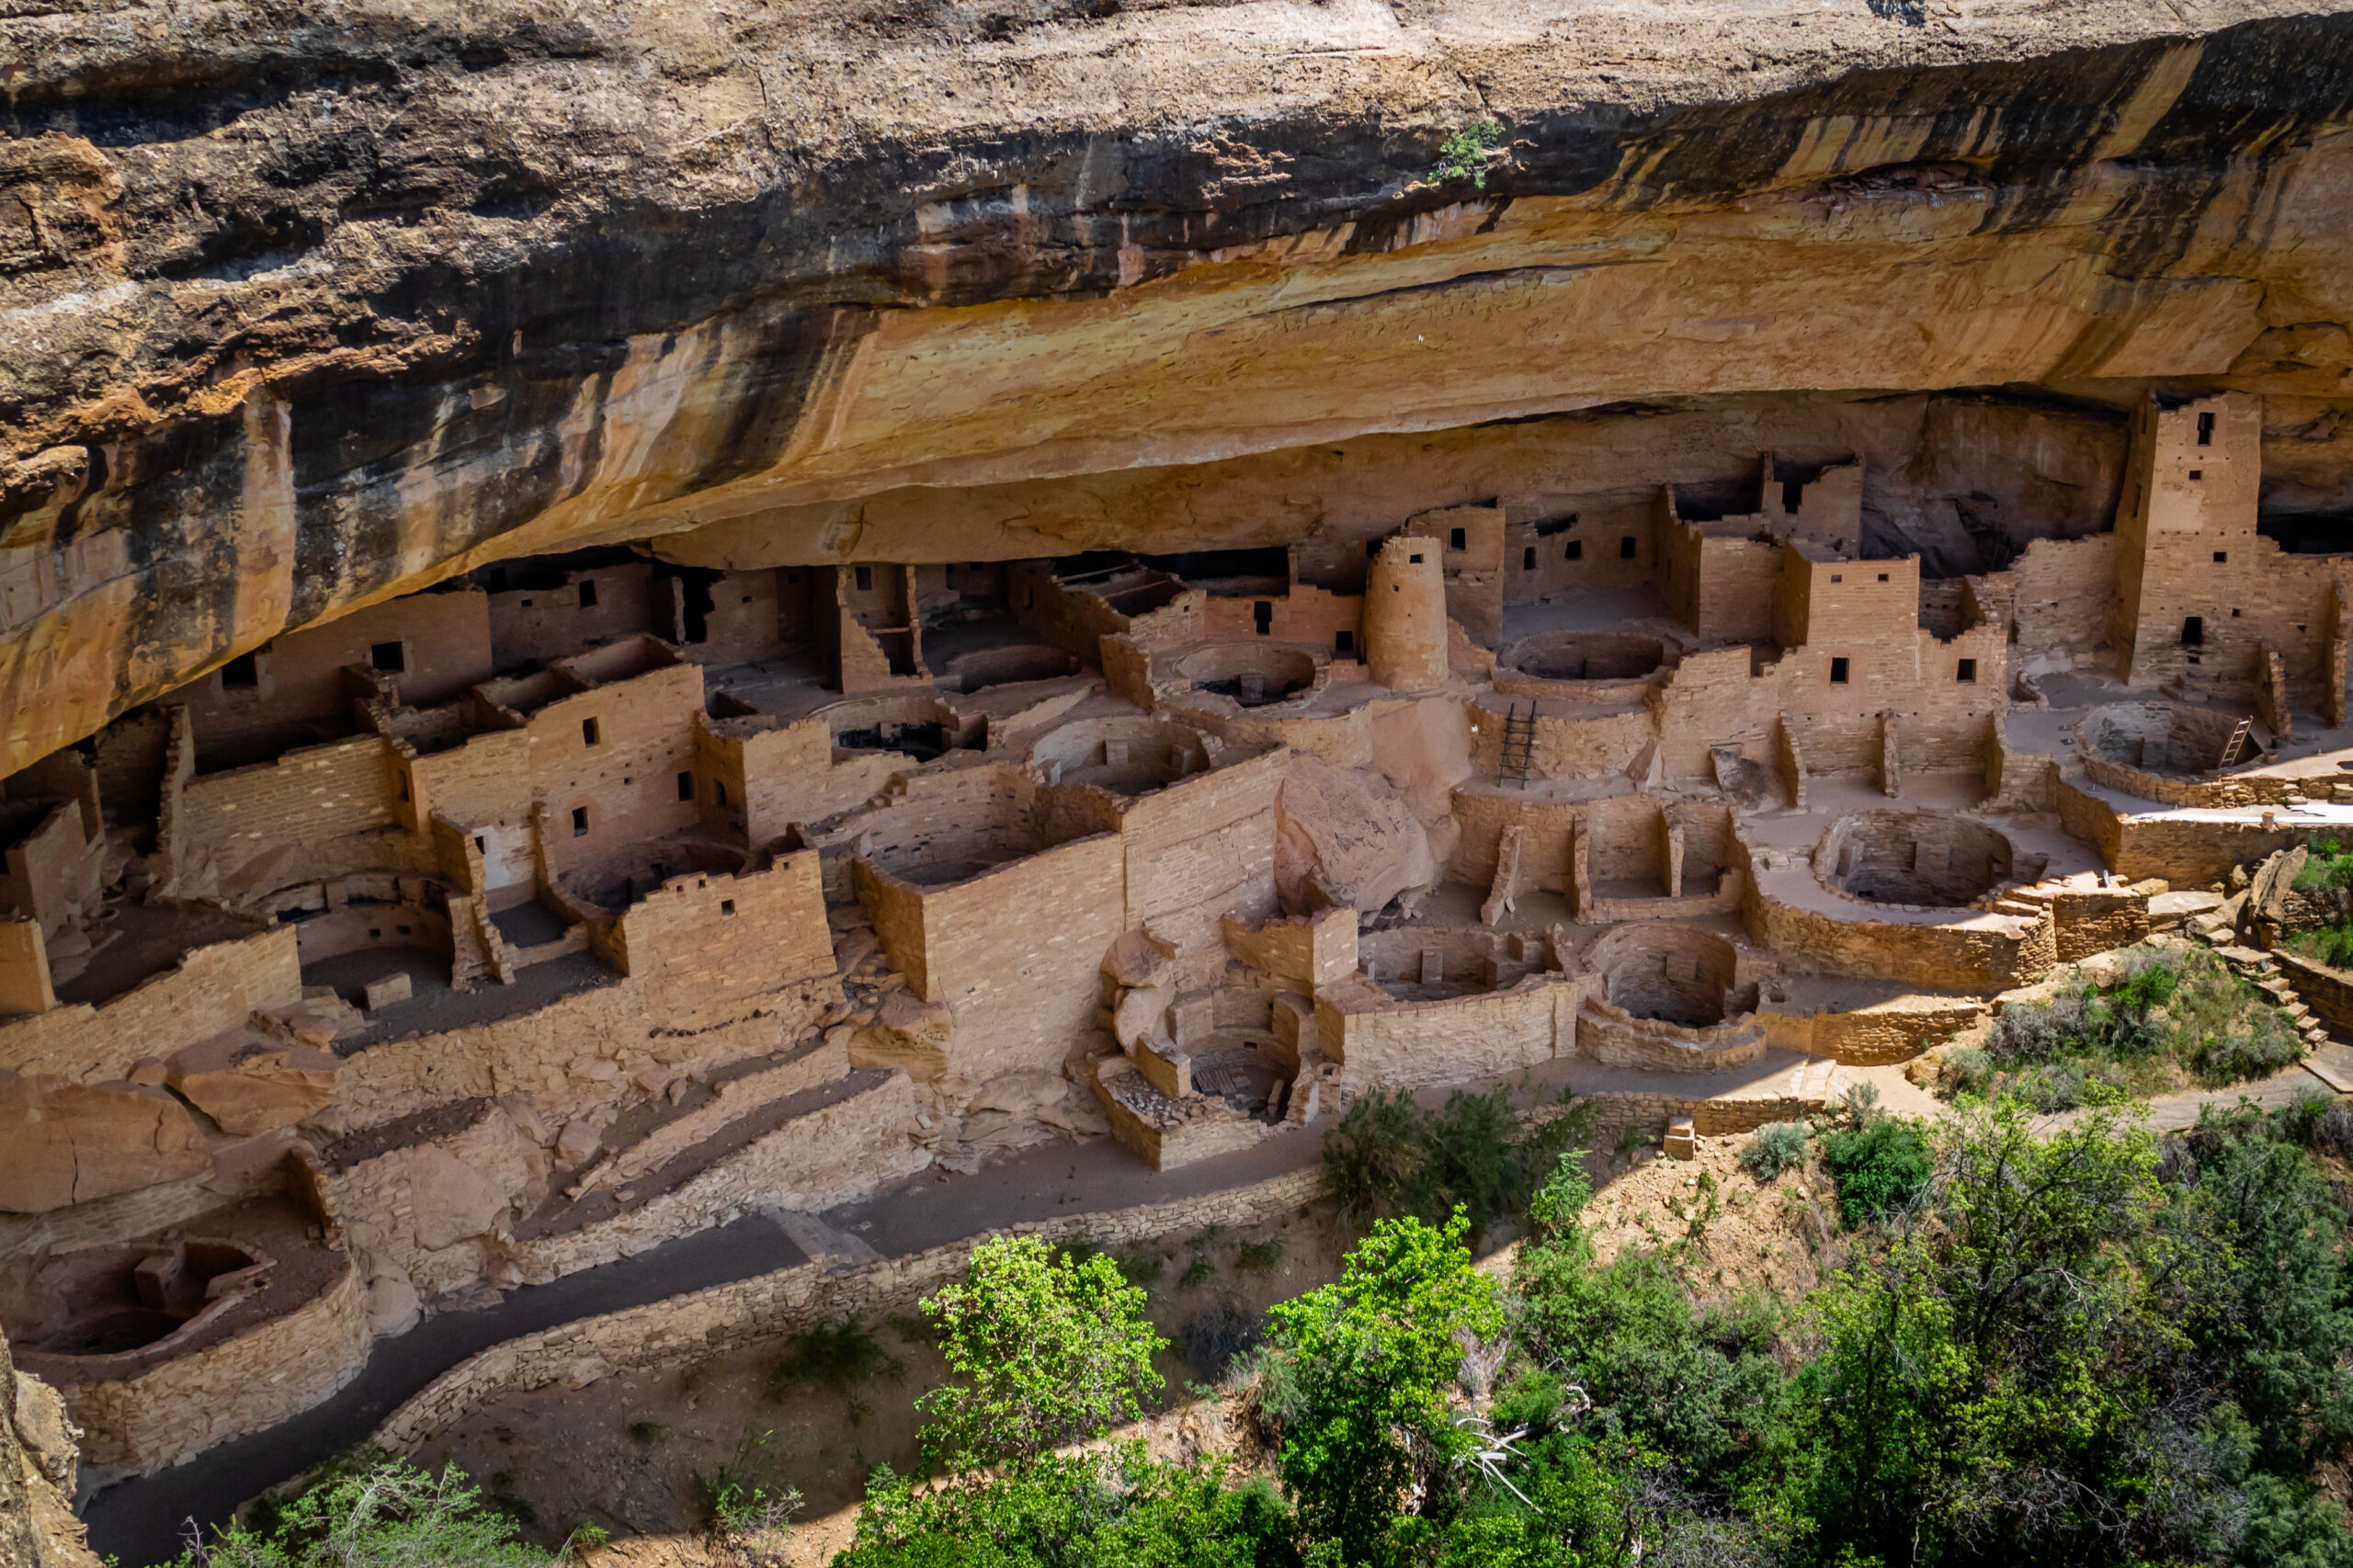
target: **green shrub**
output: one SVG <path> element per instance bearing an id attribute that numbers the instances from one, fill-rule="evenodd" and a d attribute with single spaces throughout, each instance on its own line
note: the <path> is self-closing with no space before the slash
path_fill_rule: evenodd
<path id="1" fill-rule="evenodd" d="M 1325 1188 L 1352 1218 L 1414 1216 L 1434 1224 L 1459 1210 L 1467 1215 L 1474 1238 L 1500 1220 L 1526 1211 L 1540 1182 L 1554 1171 L 1562 1153 L 1589 1130 L 1594 1110 L 1563 1094 L 1558 1104 L 1566 1108 L 1530 1125 L 1523 1123 L 1505 1085 L 1482 1094 L 1456 1090 L 1438 1111 L 1423 1111 L 1405 1092 L 1371 1091 L 1358 1099 L 1325 1140 Z"/>
<path id="2" fill-rule="evenodd" d="M 1127 1282 L 1141 1289 L 1147 1289 L 1160 1279 L 1165 1268 L 1165 1261 L 1157 1256 L 1146 1253 L 1119 1258 L 1116 1263 L 1120 1272 Z"/>
<path id="3" fill-rule="evenodd" d="M 432 1474 L 397 1458 L 336 1474 L 273 1511 L 267 1523 L 251 1531 L 233 1523 L 221 1530 L 211 1543 L 194 1542 L 176 1568 L 418 1568 L 461 1564 L 468 1568 L 543 1568 L 553 1561 L 548 1553 L 516 1540 L 517 1519 L 484 1499 L 454 1464 Z"/>
<path id="4" fill-rule="evenodd" d="M 2342 969 L 2353 968 L 2353 925 L 2338 925 L 2296 935 L 2281 944 L 2291 953 L 2328 967 Z"/>
<path id="5" fill-rule="evenodd" d="M 1880 1117 L 1859 1128 L 1832 1131 L 1822 1137 L 1824 1161 L 1837 1180 L 1842 1217 L 1849 1227 L 1858 1227 L 1906 1207 L 1926 1188 L 1931 1171 L 1927 1137 L 1920 1128 L 1893 1117 Z"/>
<path id="6" fill-rule="evenodd" d="M 1281 1263 L 1284 1254 L 1283 1244 L 1275 1238 L 1243 1244 L 1238 1250 L 1235 1264 L 1237 1271 L 1262 1276 L 1270 1276 Z"/>
<path id="7" fill-rule="evenodd" d="M 1992 1086 L 1997 1073 L 1996 1062 L 1988 1051 L 1976 1048 L 1963 1048 L 1949 1052 L 1942 1059 L 1941 1067 L 1946 1085 L 1954 1092 L 1982 1095 Z"/>
<path id="8" fill-rule="evenodd" d="M 904 1364 L 887 1351 L 865 1325 L 850 1319 L 789 1336 L 782 1357 L 772 1366 L 766 1382 L 766 1398 L 777 1403 L 801 1387 L 821 1387 L 845 1397 L 852 1425 L 859 1425 L 870 1409 L 858 1391 L 879 1376 L 901 1382 L 907 1373 Z"/>
<path id="9" fill-rule="evenodd" d="M 1483 189 L 1487 176 L 1485 153 L 1501 139 L 1502 127 L 1495 121 L 1482 119 L 1472 121 L 1448 137 L 1440 145 L 1438 160 L 1432 169 L 1432 178 L 1440 181 L 1468 178 Z"/>
<path id="10" fill-rule="evenodd" d="M 1810 1136 L 1808 1126 L 1801 1121 L 1785 1121 L 1763 1125 L 1739 1154 L 1740 1165 L 1759 1181 L 1771 1181 L 1787 1169 L 1803 1165 Z"/>
<path id="11" fill-rule="evenodd" d="M 1216 1267 L 1205 1252 L 1192 1256 L 1179 1278 L 1179 1286 L 1183 1289 L 1193 1289 L 1215 1276 Z"/>
<path id="12" fill-rule="evenodd" d="M 666 1438 L 668 1428 L 664 1425 L 648 1420 L 640 1420 L 630 1424 L 627 1430 L 631 1441 L 642 1447 L 659 1447 Z"/>

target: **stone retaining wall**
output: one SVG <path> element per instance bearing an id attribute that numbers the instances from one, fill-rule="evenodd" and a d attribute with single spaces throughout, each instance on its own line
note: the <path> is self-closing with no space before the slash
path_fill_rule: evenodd
<path id="1" fill-rule="evenodd" d="M 972 1248 L 989 1233 L 902 1257 L 835 1273 L 815 1262 L 571 1324 L 502 1343 L 460 1363 L 396 1409 L 373 1434 L 378 1446 L 413 1454 L 490 1399 L 629 1366 L 651 1366 L 807 1328 L 820 1323 L 904 1309 L 964 1275 Z M 1235 1189 L 1161 1204 L 1011 1226 L 1006 1233 L 1037 1235 L 1053 1243 L 1086 1241 L 1102 1245 L 1126 1244 L 1196 1225 L 1244 1226 L 1269 1220 L 1311 1201 L 1321 1188 L 1321 1165 Z"/>
<path id="2" fill-rule="evenodd" d="M 139 1375 L 116 1381 L 69 1384 L 60 1388 L 74 1422 L 83 1429 L 82 1452 L 86 1465 L 150 1474 L 231 1439 L 267 1429 L 323 1402 L 352 1381 L 365 1366 L 371 1344 L 363 1284 L 347 1255 L 331 1283 L 306 1304 L 219 1344 L 170 1360 Z"/>

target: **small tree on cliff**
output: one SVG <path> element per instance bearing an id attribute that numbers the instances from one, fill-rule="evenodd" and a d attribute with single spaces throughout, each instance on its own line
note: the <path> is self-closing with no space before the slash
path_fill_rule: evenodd
<path id="1" fill-rule="evenodd" d="M 976 1248 L 964 1283 L 945 1288 L 922 1304 L 939 1331 L 941 1354 L 961 1381 L 926 1394 L 918 1403 L 930 1418 L 921 1437 L 931 1462 L 952 1472 L 1027 1458 L 1060 1446 L 1102 1436 L 1119 1423 L 1141 1416 L 1143 1398 L 1163 1385 L 1151 1359 L 1166 1344 L 1142 1315 L 1146 1293 L 1124 1280 L 1111 1258 L 1099 1255 L 1075 1260 L 1032 1237 L 1002 1237 Z"/>

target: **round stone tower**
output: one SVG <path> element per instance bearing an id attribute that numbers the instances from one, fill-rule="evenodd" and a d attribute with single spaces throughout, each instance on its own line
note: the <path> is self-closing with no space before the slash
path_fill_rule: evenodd
<path id="1" fill-rule="evenodd" d="M 1448 625 L 1439 543 L 1437 540 L 1400 535 L 1387 540 L 1370 568 L 1363 620 L 1368 671 L 1372 681 L 1403 692 L 1422 692 L 1440 688 L 1448 677 Z"/>

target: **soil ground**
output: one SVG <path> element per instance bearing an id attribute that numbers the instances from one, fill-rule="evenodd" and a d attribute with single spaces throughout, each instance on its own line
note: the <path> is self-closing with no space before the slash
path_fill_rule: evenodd
<path id="1" fill-rule="evenodd" d="M 649 1540 L 617 1542 L 611 1562 L 633 1568 L 703 1562 L 696 1480 L 722 1471 L 801 1492 L 805 1512 L 790 1542 L 794 1564 L 823 1564 L 848 1543 L 867 1479 L 876 1465 L 918 1469 L 916 1399 L 945 1381 L 945 1367 L 913 1319 L 867 1324 L 902 1369 L 840 1392 L 805 1386 L 771 1397 L 769 1372 L 793 1347 L 784 1339 L 767 1340 L 705 1362 L 614 1375 L 577 1390 L 558 1385 L 491 1402 L 419 1457 L 432 1465 L 454 1460 L 518 1515 L 533 1538 L 553 1545 L 582 1520 Z M 1151 1320 L 1170 1344 L 1156 1363 L 1165 1383 L 1156 1410 L 1131 1431 L 1165 1457 L 1219 1452 L 1250 1463 L 1233 1402 L 1214 1387 L 1235 1351 L 1256 1339 L 1267 1307 L 1334 1279 L 1358 1233 L 1322 1202 L 1279 1221 L 1237 1230 L 1182 1230 L 1118 1255 L 1145 1278 Z M 1600 1191 L 1586 1212 L 1604 1260 L 1631 1246 L 1666 1247 L 1702 1297 L 1759 1289 L 1793 1300 L 1841 1256 L 1834 1188 L 1818 1167 L 1760 1183 L 1737 1165 L 1745 1135 L 1700 1139 L 1696 1161 L 1665 1160 L 1652 1147 L 1597 1153 L 1588 1167 Z M 1483 1267 L 1507 1274 L 1518 1245 L 1492 1233 Z"/>

